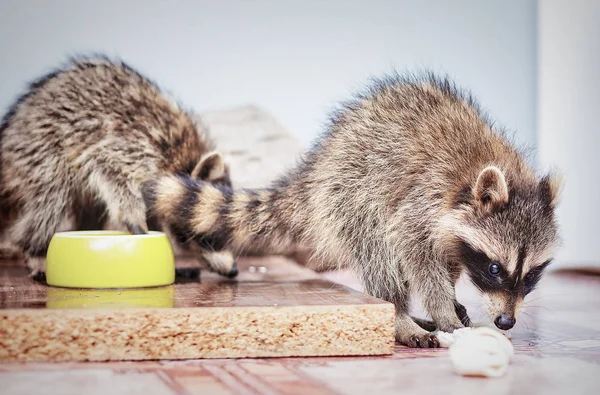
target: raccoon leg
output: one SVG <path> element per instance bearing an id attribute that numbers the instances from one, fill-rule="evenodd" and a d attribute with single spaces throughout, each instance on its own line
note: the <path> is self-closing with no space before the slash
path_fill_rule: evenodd
<path id="1" fill-rule="evenodd" d="M 366 292 L 372 296 L 394 303 L 396 312 L 395 321 L 395 337 L 397 342 L 409 347 L 430 348 L 435 348 L 439 347 L 439 342 L 436 336 L 429 331 L 418 325 L 408 314 L 409 308 L 409 292 L 407 288 L 398 278 L 397 273 L 380 273 L 380 271 L 370 269 L 369 265 L 359 266 Z"/>
<path id="2" fill-rule="evenodd" d="M 421 278 L 418 289 L 423 301 L 424 307 L 428 311 L 439 330 L 446 332 L 452 332 L 457 329 L 465 327 L 462 320 L 466 314 L 466 308 L 459 309 L 456 299 L 453 285 L 450 278 L 439 265 L 432 265 L 428 273 L 419 273 Z M 423 281 L 424 277 L 428 281 Z M 410 265 L 413 267 L 417 265 Z"/>
<path id="3" fill-rule="evenodd" d="M 471 321 L 468 315 L 465 307 L 456 300 L 454 300 L 455 311 L 459 319 L 464 326 L 470 326 Z M 450 266 L 449 271 L 452 283 L 454 289 L 462 273 L 462 267 Z"/>
<path id="4" fill-rule="evenodd" d="M 106 207 L 106 211 L 111 222 L 120 223 L 124 225 L 133 234 L 144 234 L 148 232 L 148 228 L 146 220 L 146 207 L 142 197 L 140 185 L 124 174 L 120 168 L 127 168 L 126 163 L 119 167 L 119 163 L 111 163 L 111 166 L 116 166 L 113 170 L 108 172 L 111 176 L 106 176 L 103 172 L 99 171 L 94 172 L 89 178 L 92 189 L 97 191 L 101 199 Z M 102 171 L 106 172 L 106 168 Z"/>
<path id="5" fill-rule="evenodd" d="M 455 307 L 455 311 L 459 319 L 464 326 L 470 326 L 471 322 L 471 321 L 467 313 L 467 311 L 465 307 L 457 301 L 455 299 L 454 303 Z"/>
<path id="6" fill-rule="evenodd" d="M 395 319 L 395 325 L 396 341 L 399 343 L 412 348 L 439 348 L 439 340 L 434 334 L 418 325 L 407 313 L 398 313 L 397 311 Z"/>

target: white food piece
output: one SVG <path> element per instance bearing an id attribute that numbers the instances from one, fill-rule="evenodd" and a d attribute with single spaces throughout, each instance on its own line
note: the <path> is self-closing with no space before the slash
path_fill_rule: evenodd
<path id="1" fill-rule="evenodd" d="M 452 333 L 439 331 L 435 332 L 435 334 L 439 341 L 440 347 L 444 348 L 448 348 L 455 343 L 456 340 L 466 334 L 472 331 L 472 327 L 461 328 L 456 330 Z"/>
<path id="2" fill-rule="evenodd" d="M 499 377 L 503 375 L 506 371 L 511 358 L 514 354 L 514 349 L 510 341 L 501 333 L 493 329 L 486 327 L 480 327 L 476 328 L 462 328 L 455 331 L 451 334 L 442 332 L 435 333 L 443 346 L 450 347 L 450 356 L 456 370 L 460 375 L 467 376 Z"/>
<path id="3" fill-rule="evenodd" d="M 470 327 L 477 328 L 484 327 L 489 328 L 504 335 L 507 339 L 512 339 L 512 336 L 509 330 L 502 330 L 498 329 L 495 325 L 491 324 L 483 323 L 479 322 L 479 323 L 475 322 L 471 322 Z"/>
<path id="4" fill-rule="evenodd" d="M 474 323 L 472 322 L 469 327 L 462 328 L 458 329 L 451 333 L 439 331 L 436 331 L 435 334 L 438 339 L 440 343 L 440 347 L 444 348 L 448 348 L 460 337 L 464 335 L 472 330 L 476 328 L 487 328 L 501 334 L 508 339 L 512 339 L 512 334 L 508 331 L 504 331 L 497 329 L 493 326 L 483 323 Z"/>

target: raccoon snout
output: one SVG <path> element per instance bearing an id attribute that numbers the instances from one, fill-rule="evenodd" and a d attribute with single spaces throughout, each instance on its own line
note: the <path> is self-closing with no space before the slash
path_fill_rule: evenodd
<path id="1" fill-rule="evenodd" d="M 512 328 L 515 324 L 517 320 L 513 317 L 506 315 L 502 314 L 498 316 L 497 316 L 494 322 L 497 327 L 502 330 L 508 330 Z"/>

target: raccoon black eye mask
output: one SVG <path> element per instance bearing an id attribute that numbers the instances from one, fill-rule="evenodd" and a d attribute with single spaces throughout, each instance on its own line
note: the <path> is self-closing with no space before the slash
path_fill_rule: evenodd
<path id="1" fill-rule="evenodd" d="M 500 263 L 495 262 L 484 253 L 480 251 L 477 251 L 463 242 L 461 245 L 461 256 L 466 266 L 473 283 L 483 292 L 497 292 L 515 290 L 521 285 L 523 289 L 521 292 L 525 296 L 534 290 L 542 276 L 545 268 L 549 265 L 551 261 L 547 261 L 530 269 L 528 273 L 524 275 L 520 273 L 510 276 Z"/>
<path id="2" fill-rule="evenodd" d="M 501 262 L 492 262 L 486 257 L 508 255 L 527 241 L 527 257 L 551 255 L 558 239 L 558 231 L 554 218 L 560 184 L 553 175 L 540 177 L 533 172 L 520 152 L 479 108 L 472 96 L 446 79 L 426 73 L 422 76 L 389 75 L 376 80 L 333 113 L 324 134 L 296 167 L 264 189 L 225 192 L 209 184 L 171 176 L 161 177 L 146 184 L 144 193 L 148 207 L 166 221 L 182 226 L 197 238 L 234 251 L 250 251 L 262 254 L 285 254 L 299 246 L 313 251 L 314 266 L 353 268 L 362 281 L 366 292 L 394 304 L 396 341 L 410 347 L 439 347 L 439 340 L 431 330 L 450 332 L 469 324 L 465 308 L 456 300 L 454 286 L 462 272 L 467 271 L 488 302 L 490 319 L 503 328 L 514 324 L 522 295 L 505 296 L 504 290 L 511 285 L 511 275 Z M 419 296 L 432 321 L 414 320 L 407 312 L 412 295 Z M 466 249 L 459 242 L 482 247 L 478 250 Z M 536 275 L 527 280 L 534 285 Z M 193 216 L 182 216 L 191 211 Z"/>
<path id="3" fill-rule="evenodd" d="M 520 273 L 510 276 L 500 263 L 495 262 L 484 253 L 480 251 L 477 251 L 463 242 L 461 245 L 461 256 L 467 267 L 470 276 L 476 286 L 483 292 L 506 291 L 517 288 L 522 285 L 522 292 L 524 296 L 533 291 L 541 278 L 545 269 L 552 261 L 549 260 L 532 268 L 524 275 Z"/>
<path id="4" fill-rule="evenodd" d="M 525 275 L 524 280 L 524 294 L 527 295 L 535 289 L 539 282 L 542 276 L 545 269 L 551 263 L 550 259 L 542 264 L 532 269 Z"/>

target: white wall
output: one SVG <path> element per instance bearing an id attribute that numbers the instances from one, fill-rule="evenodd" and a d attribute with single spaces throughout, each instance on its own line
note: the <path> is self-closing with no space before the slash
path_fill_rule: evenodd
<path id="1" fill-rule="evenodd" d="M 568 177 L 560 216 L 566 243 L 559 260 L 574 262 L 598 261 L 600 250 L 596 227 L 600 220 L 598 205 L 599 135 L 596 118 L 600 103 L 600 13 L 598 1 L 540 0 L 538 32 L 536 0 L 382 1 L 313 1 L 184 1 L 130 0 L 124 1 L 26 0 L 0 2 L 0 112 L 4 111 L 30 80 L 62 62 L 68 53 L 95 51 L 118 55 L 160 83 L 193 109 L 207 110 L 254 102 L 272 113 L 289 130 L 308 143 L 319 131 L 329 109 L 370 77 L 397 68 L 433 67 L 451 73 L 461 84 L 471 88 L 494 117 L 517 132 L 518 141 L 535 144 L 536 121 L 539 125 L 539 157 L 544 164 L 556 164 Z M 539 115 L 536 119 L 536 94 L 539 93 Z M 536 49 L 539 43 L 539 66 L 536 62 Z"/>
<path id="2" fill-rule="evenodd" d="M 600 3 L 596 0 L 577 0 L 568 2 L 559 0 L 543 0 L 539 6 L 539 159 L 542 164 L 556 166 L 566 177 L 563 201 L 559 209 L 560 221 L 563 227 L 565 243 L 558 260 L 564 266 L 600 265 L 600 238 L 599 234 L 600 216 L 600 124 L 598 120 L 600 112 Z"/>
<path id="3" fill-rule="evenodd" d="M 363 83 L 367 77 L 398 68 L 433 67 L 450 72 L 460 83 L 473 89 L 482 102 L 501 123 L 519 131 L 518 139 L 533 145 L 535 137 L 535 0 L 485 1 L 479 0 L 443 1 L 314 1 L 132 1 L 23 0 L 0 2 L 0 111 L 4 111 L 29 80 L 61 62 L 66 54 L 82 51 L 98 51 L 120 56 L 167 88 L 192 108 L 206 110 L 256 102 L 271 113 L 306 143 L 319 131 L 329 109 Z"/>

